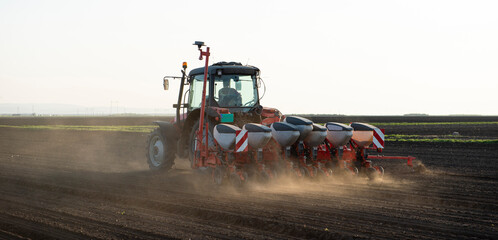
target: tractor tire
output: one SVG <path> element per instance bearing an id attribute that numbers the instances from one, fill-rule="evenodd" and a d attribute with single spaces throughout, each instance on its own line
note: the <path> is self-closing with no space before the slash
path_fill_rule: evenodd
<path id="1" fill-rule="evenodd" d="M 359 171 L 357 167 L 353 167 L 352 171 L 351 169 L 351 174 L 354 176 L 359 176 Z"/>
<path id="2" fill-rule="evenodd" d="M 189 136 L 188 149 L 188 154 L 190 163 L 192 168 L 194 168 L 194 162 L 195 156 L 198 152 L 196 151 L 197 147 L 197 143 L 198 144 L 202 143 L 202 141 L 197 140 L 197 133 L 199 128 L 200 122 L 198 119 L 194 124 L 192 128 Z M 208 138 L 209 145 L 208 143 L 210 149 L 214 149 L 215 145 L 214 141 L 214 137 L 213 133 L 214 127 L 213 123 L 207 119 L 205 119 L 208 123 L 209 125 Z M 205 138 L 205 134 L 203 132 L 203 138 Z M 202 167 L 200 170 L 204 170 Z"/>
<path id="3" fill-rule="evenodd" d="M 303 167 L 299 167 L 299 170 L 301 174 L 303 179 L 306 178 L 310 177 L 311 176 L 309 171 L 308 169 Z"/>
<path id="4" fill-rule="evenodd" d="M 310 174 L 312 174 L 314 175 L 309 177 L 316 179 L 318 174 L 318 168 L 314 166 L 313 167 L 312 165 Z"/>
<path id="5" fill-rule="evenodd" d="M 159 170 L 166 171 L 170 169 L 174 165 L 175 153 L 175 146 L 174 142 L 170 141 L 161 134 L 160 128 L 157 128 L 149 134 L 147 139 L 146 148 L 146 154 L 148 165 L 151 170 Z"/>
<path id="6" fill-rule="evenodd" d="M 380 179 L 381 178 L 383 178 L 384 174 L 384 168 L 381 166 L 375 166 L 374 168 L 378 171 Z"/>
<path id="7" fill-rule="evenodd" d="M 370 167 L 366 169 L 366 174 L 369 180 L 373 180 L 377 179 L 381 177 L 380 174 L 380 173 L 377 169 L 373 167 Z"/>
<path id="8" fill-rule="evenodd" d="M 259 173 L 259 179 L 260 179 L 262 183 L 268 183 L 277 178 L 277 172 L 275 170 L 269 169 L 267 169 Z"/>
<path id="9" fill-rule="evenodd" d="M 317 173 L 317 177 L 321 178 L 325 178 L 332 177 L 333 175 L 333 170 L 328 168 L 324 168 L 326 169 L 318 169 Z"/>
<path id="10" fill-rule="evenodd" d="M 215 184 L 219 186 L 223 184 L 226 177 L 226 170 L 225 168 L 221 166 L 218 166 L 214 169 L 213 174 L 213 179 L 215 183 Z"/>
<path id="11" fill-rule="evenodd" d="M 242 173 L 244 179 L 243 181 L 237 173 L 231 173 L 230 175 L 230 179 L 231 183 L 234 188 L 239 189 L 247 185 L 248 183 L 248 174 L 245 172 Z"/>
<path id="12" fill-rule="evenodd" d="M 274 180 L 278 178 L 278 174 L 277 170 L 273 169 L 271 171 L 272 176 L 272 180 Z"/>

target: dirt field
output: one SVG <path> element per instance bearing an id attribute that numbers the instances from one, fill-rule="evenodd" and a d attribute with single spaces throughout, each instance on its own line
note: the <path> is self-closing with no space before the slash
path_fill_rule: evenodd
<path id="1" fill-rule="evenodd" d="M 321 181 L 299 181 L 283 178 L 272 184 L 250 184 L 243 192 L 227 187 L 215 187 L 209 177 L 189 170 L 185 161 L 180 159 L 169 173 L 148 171 L 144 152 L 146 134 L 140 133 L 0 128 L 0 239 L 163 239 L 167 238 L 220 239 L 292 239 L 296 238 L 317 239 L 498 239 L 498 145 L 477 143 L 387 143 L 385 155 L 411 155 L 417 157 L 427 168 L 426 173 L 415 173 L 400 161 L 382 161 L 377 164 L 384 166 L 386 173 L 383 181 L 369 181 L 365 179 L 336 177 Z M 9 118 L 0 120 L 0 125 L 49 124 L 98 125 L 101 120 L 76 118 L 72 119 L 36 120 Z M 464 133 L 470 136 L 498 137 L 497 124 L 485 126 L 466 125 Z M 421 134 L 417 126 L 397 126 L 389 132 L 403 134 Z M 124 118 L 113 123 L 117 125 L 137 125 L 150 124 L 147 119 L 137 118 L 132 120 Z M 458 126 L 452 126 L 443 133 L 457 131 Z M 435 132 L 442 129 L 430 126 Z"/>

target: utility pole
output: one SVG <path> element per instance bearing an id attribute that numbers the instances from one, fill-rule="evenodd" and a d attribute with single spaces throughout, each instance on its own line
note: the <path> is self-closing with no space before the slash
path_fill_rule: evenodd
<path id="1" fill-rule="evenodd" d="M 110 105 L 111 103 L 110 108 L 110 115 L 112 115 L 113 111 L 113 104 L 117 105 L 116 106 L 116 108 L 118 108 L 118 101 L 112 101 L 111 99 Z M 116 111 L 117 114 L 117 109 Z"/>

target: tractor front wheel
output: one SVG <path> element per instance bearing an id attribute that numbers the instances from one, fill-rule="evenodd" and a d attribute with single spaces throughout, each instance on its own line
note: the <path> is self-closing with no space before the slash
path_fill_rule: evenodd
<path id="1" fill-rule="evenodd" d="M 156 128 L 154 131 L 149 134 L 147 141 L 146 147 L 146 151 L 147 161 L 150 169 L 155 170 L 170 170 L 174 163 L 175 154 L 174 150 L 175 148 L 174 143 L 167 140 L 161 133 L 160 128 Z"/>

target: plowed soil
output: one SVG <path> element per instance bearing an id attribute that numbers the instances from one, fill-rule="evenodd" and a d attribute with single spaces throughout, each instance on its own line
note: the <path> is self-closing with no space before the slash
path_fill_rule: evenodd
<path id="1" fill-rule="evenodd" d="M 196 239 L 293 239 L 297 238 L 314 239 L 498 239 L 498 148 L 496 144 L 414 143 L 387 143 L 385 155 L 414 155 L 428 169 L 422 173 L 414 172 L 401 161 L 392 160 L 376 162 L 385 168 L 386 175 L 382 181 L 370 181 L 366 179 L 340 176 L 316 181 L 294 179 L 283 177 L 270 184 L 252 182 L 242 189 L 234 189 L 229 186 L 216 187 L 209 176 L 190 170 L 185 160 L 177 158 L 175 167 L 169 172 L 150 171 L 145 161 L 145 143 L 147 134 L 139 133 L 0 128 L 0 239 L 163 239 L 167 238 Z M 398 131 L 410 132 L 412 125 Z"/>

